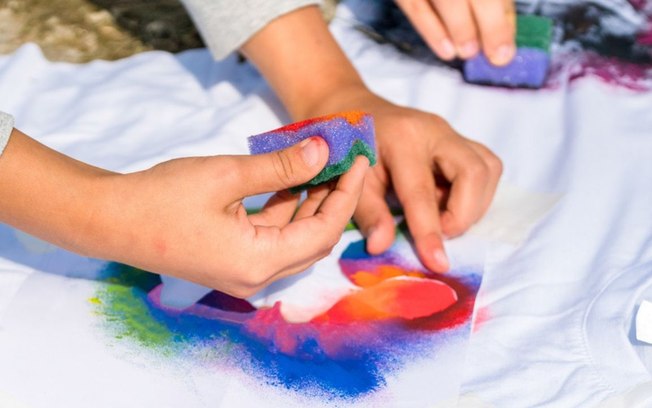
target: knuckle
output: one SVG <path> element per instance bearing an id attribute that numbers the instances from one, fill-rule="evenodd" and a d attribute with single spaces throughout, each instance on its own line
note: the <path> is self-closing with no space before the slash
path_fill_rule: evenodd
<path id="1" fill-rule="evenodd" d="M 502 160 L 493 154 L 490 154 L 486 159 L 486 164 L 488 168 L 491 173 L 497 175 L 501 175 L 503 172 L 503 164 Z"/>
<path id="2" fill-rule="evenodd" d="M 320 248 L 316 253 L 318 257 L 322 258 L 330 254 L 334 248 L 340 240 L 341 234 L 336 231 L 329 228 L 329 231 L 325 231 L 325 234 L 321 243 Z"/>
<path id="3" fill-rule="evenodd" d="M 474 182 L 481 183 L 487 181 L 489 173 L 489 166 L 482 161 L 475 161 L 469 164 L 468 164 L 465 170 L 467 175 L 468 179 Z"/>
<path id="4" fill-rule="evenodd" d="M 334 245 L 330 245 L 330 244 L 326 246 L 320 251 L 318 253 L 315 258 L 315 262 L 324 258 L 328 256 L 332 253 L 334 247 L 337 242 L 336 240 Z"/>
<path id="5" fill-rule="evenodd" d="M 273 168 L 277 177 L 285 187 L 289 188 L 296 184 L 296 177 L 295 172 L 292 161 L 287 151 L 283 150 L 274 153 L 272 163 L 273 161 Z"/>
<path id="6" fill-rule="evenodd" d="M 330 254 L 338 243 L 340 239 L 340 234 L 334 234 L 327 240 L 326 247 L 323 252 L 324 252 L 324 256 L 326 256 Z"/>

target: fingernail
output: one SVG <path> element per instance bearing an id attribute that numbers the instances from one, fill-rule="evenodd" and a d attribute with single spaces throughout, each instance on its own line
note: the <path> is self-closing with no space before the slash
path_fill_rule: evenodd
<path id="1" fill-rule="evenodd" d="M 448 60 L 449 60 L 455 57 L 456 52 L 454 47 L 452 43 L 449 39 L 445 38 L 445 39 L 441 41 L 441 47 L 440 51 L 442 55 L 439 56 L 443 59 Z"/>
<path id="2" fill-rule="evenodd" d="M 468 41 L 460 46 L 459 48 L 458 46 L 458 54 L 461 58 L 466 59 L 471 57 L 478 53 L 479 49 L 479 44 L 475 41 Z"/>
<path id="3" fill-rule="evenodd" d="M 448 258 L 445 253 L 442 249 L 436 249 L 434 252 L 433 257 L 435 262 L 443 268 L 441 269 L 448 270 L 449 268 L 449 262 Z"/>
<path id="4" fill-rule="evenodd" d="M 496 51 L 492 62 L 496 65 L 504 65 L 508 63 L 514 57 L 515 50 L 513 45 L 506 44 L 500 46 Z"/>
<path id="5" fill-rule="evenodd" d="M 319 142 L 316 138 L 312 137 L 302 141 L 300 144 L 302 151 L 302 157 L 305 163 L 308 167 L 312 167 L 318 164 L 320 156 L 320 149 Z"/>

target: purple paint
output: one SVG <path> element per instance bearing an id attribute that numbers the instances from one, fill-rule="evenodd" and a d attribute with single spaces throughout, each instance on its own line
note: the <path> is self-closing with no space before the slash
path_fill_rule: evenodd
<path id="1" fill-rule="evenodd" d="M 550 60 L 548 53 L 539 49 L 521 47 L 517 49 L 514 59 L 507 65 L 500 67 L 491 64 L 484 54 L 480 53 L 475 57 L 466 61 L 464 65 L 464 76 L 466 81 L 472 83 L 487 84 L 510 87 L 521 87 L 538 88 L 542 87 L 545 82 L 548 71 Z"/>
<path id="2" fill-rule="evenodd" d="M 287 148 L 313 136 L 318 136 L 324 139 L 329 146 L 329 158 L 326 166 L 337 164 L 344 160 L 356 141 L 361 141 L 369 148 L 371 152 L 375 152 L 374 126 L 372 116 L 361 112 L 348 112 L 304 121 L 286 126 L 272 131 L 252 136 L 248 138 L 250 153 L 255 154 L 267 153 Z"/>

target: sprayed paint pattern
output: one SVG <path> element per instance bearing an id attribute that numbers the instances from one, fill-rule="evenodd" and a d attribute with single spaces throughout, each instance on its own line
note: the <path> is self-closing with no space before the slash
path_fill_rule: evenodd
<path id="1" fill-rule="evenodd" d="M 648 0 L 630 0 L 631 8 L 618 2 L 609 8 L 605 2 L 599 3 L 586 1 L 570 2 L 535 2 L 523 0 L 517 2 L 518 12 L 546 16 L 554 21 L 553 41 L 551 45 L 551 69 L 545 88 L 555 89 L 583 78 L 596 78 L 611 85 L 639 92 L 652 91 L 652 2 Z M 373 8 L 366 4 L 365 16 L 358 16 L 363 24 L 360 28 L 378 41 L 390 43 L 401 51 L 427 63 L 445 65 L 458 69 L 462 67 L 461 61 L 445 63 L 437 59 L 393 2 L 389 0 L 378 0 Z"/>
<path id="2" fill-rule="evenodd" d="M 161 280 L 156 276 L 121 265 L 109 264 L 105 273 L 106 282 L 92 302 L 115 340 L 148 349 L 163 356 L 202 356 L 199 363 L 213 365 L 216 369 L 237 368 L 260 383 L 327 399 L 355 399 L 381 389 L 386 385 L 386 377 L 413 359 L 430 358 L 442 344 L 462 340 L 468 336 L 473 303 L 481 279 L 476 270 L 456 275 L 436 276 L 405 260 L 402 254 L 391 250 L 381 256 L 371 257 L 364 250 L 364 242 L 352 243 L 340 257 L 340 271 L 352 281 L 358 289 L 342 298 L 329 309 L 305 323 L 290 323 L 283 318 L 279 302 L 270 308 L 257 309 L 247 302 L 218 292 L 212 292 L 195 305 L 182 311 L 166 309 L 159 301 Z"/>

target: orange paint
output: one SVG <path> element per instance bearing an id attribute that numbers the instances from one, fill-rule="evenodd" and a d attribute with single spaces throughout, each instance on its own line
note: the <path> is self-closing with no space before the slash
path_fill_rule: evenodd
<path id="1" fill-rule="evenodd" d="M 339 113 L 327 115 L 315 118 L 308 119 L 303 121 L 290 124 L 274 130 L 274 132 L 279 131 L 297 131 L 308 125 L 316 123 L 326 122 L 338 118 L 343 118 L 352 125 L 358 125 L 367 113 L 360 111 L 348 111 Z"/>
<path id="2" fill-rule="evenodd" d="M 432 315 L 446 309 L 458 300 L 457 294 L 451 287 L 441 281 L 412 277 L 401 277 L 388 279 L 344 297 L 328 311 L 313 320 L 316 322 L 344 323 L 354 321 L 360 321 L 379 320 L 395 318 L 411 320 Z"/>
<path id="3" fill-rule="evenodd" d="M 380 265 L 373 271 L 360 271 L 353 274 L 348 278 L 356 285 L 362 287 L 368 287 L 380 283 L 381 281 L 397 277 L 405 276 L 422 278 L 426 277 L 424 273 L 419 271 L 406 271 L 405 269 L 392 265 Z"/>

